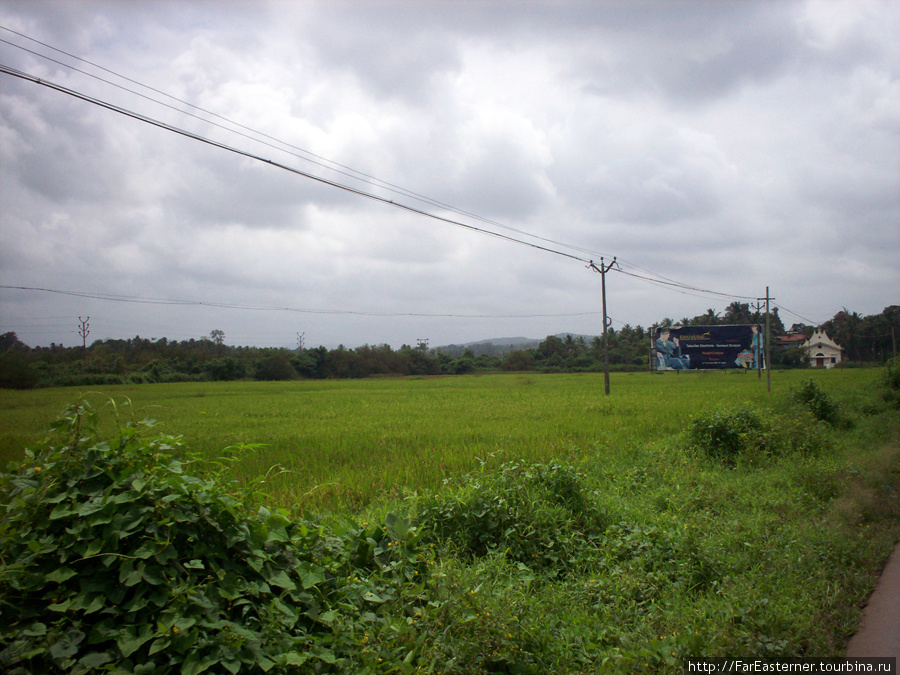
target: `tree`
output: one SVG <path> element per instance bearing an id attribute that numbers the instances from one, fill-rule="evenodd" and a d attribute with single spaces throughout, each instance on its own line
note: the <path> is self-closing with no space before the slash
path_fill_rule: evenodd
<path id="1" fill-rule="evenodd" d="M 501 368 L 506 371 L 524 371 L 533 369 L 534 357 L 530 351 L 520 350 L 516 350 L 506 355 L 501 364 Z"/>
<path id="2" fill-rule="evenodd" d="M 225 334 L 222 330 L 218 329 L 213 329 L 209 335 L 209 339 L 212 340 L 217 347 L 222 347 L 224 344 Z"/>
<path id="3" fill-rule="evenodd" d="M 8 332 L 0 335 L 0 351 L 10 350 L 27 351 L 28 347 L 19 340 L 15 332 Z"/>
<path id="4" fill-rule="evenodd" d="M 750 308 L 749 303 L 741 303 L 738 301 L 734 301 L 726 308 L 723 319 L 726 324 L 742 324 L 755 323 L 750 312 Z"/>

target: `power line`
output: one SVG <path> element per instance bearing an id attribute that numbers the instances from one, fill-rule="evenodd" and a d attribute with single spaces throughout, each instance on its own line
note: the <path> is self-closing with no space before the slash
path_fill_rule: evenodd
<path id="1" fill-rule="evenodd" d="M 268 306 L 202 301 L 176 300 L 73 291 L 36 287 L 7 285 L 0 285 L 0 289 L 33 291 L 114 302 L 141 304 L 187 306 L 269 312 L 286 312 L 331 315 L 350 315 L 380 317 L 460 318 L 547 318 L 589 316 L 600 314 L 600 312 L 558 313 L 544 314 L 504 314 L 500 315 L 486 314 L 417 313 L 405 312 L 380 312 L 324 309 L 297 308 L 281 306 Z"/>
<path id="2" fill-rule="evenodd" d="M 585 263 L 591 262 L 577 256 L 495 232 L 435 214 L 312 174 L 225 144 L 122 107 L 23 72 L 0 63 L 0 72 L 52 89 L 106 109 L 160 128 L 254 160 L 259 161 L 321 183 L 413 213 L 490 236 Z"/>
<path id="3" fill-rule="evenodd" d="M 543 242 L 590 255 L 602 256 L 602 253 L 526 232 L 452 206 L 375 177 L 280 140 L 274 137 L 128 77 L 103 66 L 40 41 L 1 25 L 1 29 L 98 69 L 119 78 L 259 136 L 277 142 L 278 146 L 217 123 L 78 68 L 74 66 L 1 38 L 3 43 L 52 62 L 219 128 L 291 155 L 337 173 L 440 208 Z M 347 191 L 421 215 L 485 234 L 542 250 L 593 265 L 593 261 L 529 242 L 447 218 L 293 168 L 179 128 L 127 109 L 47 81 L 6 66 L 0 66 L 0 71 L 50 88 L 133 118 L 188 137 Z M 688 295 L 701 294 L 727 298 L 756 300 L 756 298 L 703 289 L 676 281 L 622 260 L 627 265 L 651 275 L 651 277 L 619 269 L 615 270 L 634 278 L 665 287 Z M 287 151 L 285 146 L 304 154 Z"/>
<path id="4" fill-rule="evenodd" d="M 628 276 L 673 289 L 684 291 L 692 291 L 703 294 L 727 298 L 754 300 L 759 299 L 754 296 L 744 296 L 715 291 L 699 288 L 671 280 L 667 280 L 664 276 L 656 279 L 624 270 L 619 268 L 613 270 Z"/>
<path id="5" fill-rule="evenodd" d="M 323 157 L 298 146 L 286 142 L 160 90 L 123 75 L 97 64 L 0 25 L 0 28 L 94 67 L 182 104 L 262 137 L 275 141 L 276 145 L 222 125 L 130 89 L 121 85 L 7 40 L 0 39 L 1 42 L 77 72 L 216 127 L 270 147 L 337 173 L 437 207 L 510 231 L 541 241 L 588 254 L 603 255 L 602 253 L 530 233 L 478 215 L 442 202 Z M 304 155 L 289 151 L 285 147 L 298 151 Z"/>

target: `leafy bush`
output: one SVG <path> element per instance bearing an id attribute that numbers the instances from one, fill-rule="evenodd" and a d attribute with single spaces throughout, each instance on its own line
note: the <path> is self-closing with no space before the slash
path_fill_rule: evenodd
<path id="1" fill-rule="evenodd" d="M 84 387 L 118 385 L 123 383 L 123 377 L 112 374 L 98 374 L 84 373 L 82 374 L 76 374 L 64 375 L 53 380 L 53 385 L 58 386 Z"/>
<path id="2" fill-rule="evenodd" d="M 894 357 L 886 363 L 882 381 L 884 389 L 881 397 L 888 403 L 896 407 L 900 407 L 900 357 Z"/>
<path id="3" fill-rule="evenodd" d="M 814 379 L 810 378 L 802 383 L 792 390 L 792 395 L 794 399 L 808 408 L 815 418 L 833 426 L 841 422 L 842 418 L 838 404 L 831 399 L 818 385 Z"/>
<path id="4" fill-rule="evenodd" d="M 38 373 L 25 357 L 11 350 L 0 352 L 0 388 L 21 389 L 31 389 L 37 385 L 39 378 Z"/>
<path id="5" fill-rule="evenodd" d="M 689 436 L 691 443 L 711 457 L 732 460 L 746 448 L 754 436 L 759 437 L 764 428 L 761 416 L 752 408 L 738 407 L 699 415 L 693 419 L 689 428 Z"/>
<path id="6" fill-rule="evenodd" d="M 28 452 L 25 462 L 0 476 L 0 493 L 6 508 L 0 526 L 0 664 L 6 673 L 179 673 L 189 675 L 203 672 L 282 673 L 302 665 L 304 672 L 363 672 L 383 658 L 401 661 L 410 651 L 406 617 L 420 597 L 428 561 L 418 550 L 419 531 L 390 513 L 383 525 L 349 526 L 329 530 L 310 521 L 291 522 L 285 512 L 262 509 L 251 515 L 245 504 L 257 493 L 229 490 L 217 470 L 204 479 L 184 472 L 197 457 L 176 458 L 179 440 L 169 436 L 141 437 L 142 424 L 128 424 L 109 442 L 95 442 L 90 432 L 94 411 L 85 403 L 70 407 L 55 426 L 65 440 Z M 371 636 L 385 635 L 377 649 L 365 648 Z"/>
<path id="7" fill-rule="evenodd" d="M 735 407 L 703 413 L 693 418 L 687 432 L 688 444 L 707 456 L 733 464 L 743 456 L 758 458 L 795 453 L 807 456 L 816 455 L 830 446 L 830 442 L 821 425 L 807 413 L 763 416 L 751 407 Z"/>
<path id="8" fill-rule="evenodd" d="M 274 354 L 265 358 L 256 365 L 255 379 L 266 381 L 276 381 L 296 379 L 297 373 L 287 356 L 282 354 Z"/>
<path id="9" fill-rule="evenodd" d="M 468 474 L 459 479 L 459 485 L 427 498 L 414 521 L 426 526 L 431 537 L 442 543 L 450 542 L 465 559 L 481 558 L 493 552 L 502 552 L 510 560 L 553 576 L 569 570 L 582 551 L 595 545 L 608 524 L 608 519 L 585 493 L 582 475 L 573 467 L 555 462 L 528 465 L 513 462 L 502 465 L 497 472 Z"/>

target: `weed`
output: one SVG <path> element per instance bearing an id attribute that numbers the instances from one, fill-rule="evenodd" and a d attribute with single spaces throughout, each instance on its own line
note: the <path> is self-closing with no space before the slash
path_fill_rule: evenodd
<path id="1" fill-rule="evenodd" d="M 0 474 L 0 488 L 6 508 L 0 527 L 0 662 L 7 673 L 176 672 L 283 672 L 300 666 L 311 672 L 358 671 L 386 659 L 404 658 L 409 651 L 406 613 L 420 601 L 429 565 L 418 546 L 419 532 L 405 520 L 389 514 L 383 525 L 353 526 L 331 531 L 310 521 L 292 522 L 282 510 L 249 512 L 244 505 L 254 490 L 236 491 L 214 474 L 206 478 L 188 474 L 184 468 L 200 459 L 182 450 L 179 439 L 169 436 L 142 437 L 149 424 L 127 424 L 109 441 L 97 442 L 91 433 L 97 418 L 88 404 L 71 405 L 55 426 L 61 437 L 54 443 L 28 452 L 26 459 L 14 472 Z M 376 650 L 363 648 L 370 635 L 388 634 Z"/>
<path id="2" fill-rule="evenodd" d="M 415 519 L 441 543 L 450 542 L 459 553 L 469 559 L 482 557 L 499 551 L 511 561 L 551 575 L 561 574 L 570 569 L 585 548 L 594 545 L 608 523 L 608 517 L 592 504 L 583 486 L 583 476 L 574 467 L 554 462 L 530 464 L 511 462 L 502 465 L 497 472 L 477 472 L 464 475 L 450 488 L 424 499 Z"/>
<path id="3" fill-rule="evenodd" d="M 710 457 L 733 462 L 736 458 L 748 445 L 752 440 L 755 444 L 765 446 L 763 433 L 764 425 L 758 411 L 748 407 L 736 407 L 702 414 L 692 419 L 689 429 L 689 437 L 692 444 Z"/>
<path id="4" fill-rule="evenodd" d="M 826 392 L 822 390 L 814 379 L 809 378 L 791 391 L 791 395 L 795 400 L 808 408 L 815 418 L 832 426 L 836 426 L 843 421 L 839 406 Z"/>

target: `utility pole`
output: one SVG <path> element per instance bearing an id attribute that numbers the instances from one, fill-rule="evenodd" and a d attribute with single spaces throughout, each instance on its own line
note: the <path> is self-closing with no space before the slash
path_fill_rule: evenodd
<path id="1" fill-rule="evenodd" d="M 767 392 L 771 392 L 771 378 L 770 343 L 771 339 L 770 328 L 770 300 L 775 299 L 770 297 L 769 292 L 769 288 L 767 285 L 765 298 L 759 298 L 757 303 L 749 303 L 758 313 L 764 306 L 765 310 L 765 331 L 764 340 L 763 359 L 757 359 L 757 364 L 758 378 L 761 378 L 761 370 L 764 362 L 767 375 Z"/>
<path id="2" fill-rule="evenodd" d="M 602 333 L 604 352 L 604 372 L 605 394 L 609 396 L 610 392 L 609 363 L 608 328 L 610 323 L 607 314 L 605 275 L 616 263 L 616 257 L 609 265 L 605 265 L 601 256 L 601 263 L 599 269 L 591 260 L 588 267 L 601 275 L 602 301 L 603 329 Z"/>
<path id="3" fill-rule="evenodd" d="M 86 339 L 89 334 L 89 321 L 90 317 L 88 315 L 87 319 L 82 319 L 79 315 L 79 334 L 83 340 L 82 363 L 82 371 L 85 371 L 86 353 Z"/>
<path id="4" fill-rule="evenodd" d="M 771 392 L 771 381 L 770 340 L 770 303 L 769 288 L 767 285 L 766 290 L 766 296 L 765 300 L 766 316 L 765 349 L 765 361 L 767 377 L 767 392 Z"/>
<path id="5" fill-rule="evenodd" d="M 89 334 L 89 316 L 83 320 L 79 315 L 79 334 L 83 339 L 83 351 L 86 351 L 86 339 Z"/>
<path id="6" fill-rule="evenodd" d="M 302 352 L 304 348 L 304 343 L 305 333 L 297 333 L 297 339 L 298 351 Z"/>

